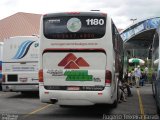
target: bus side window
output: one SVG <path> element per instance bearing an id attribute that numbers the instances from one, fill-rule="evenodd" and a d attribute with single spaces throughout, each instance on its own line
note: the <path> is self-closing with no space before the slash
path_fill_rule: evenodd
<path id="1" fill-rule="evenodd" d="M 112 20 L 112 38 L 113 42 L 112 40 L 113 44 L 113 47 L 116 52 L 119 52 L 120 47 L 119 46 L 119 38 L 118 40 L 119 35 L 118 31 L 115 26 Z"/>

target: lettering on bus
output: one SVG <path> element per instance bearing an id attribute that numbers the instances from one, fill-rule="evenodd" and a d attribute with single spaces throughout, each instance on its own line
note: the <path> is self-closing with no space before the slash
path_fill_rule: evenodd
<path id="1" fill-rule="evenodd" d="M 93 77 L 93 75 L 89 75 L 88 72 L 88 70 L 70 70 L 72 71 L 66 70 L 67 71 L 59 70 L 47 70 L 47 73 L 51 75 L 52 76 L 63 76 L 66 78 L 63 78 L 67 80 L 65 81 L 88 81 L 101 82 L 101 78 L 97 77 Z"/>
<path id="2" fill-rule="evenodd" d="M 63 70 L 48 70 L 47 73 L 52 75 L 53 76 L 63 76 L 64 74 L 63 75 Z"/>
<path id="3" fill-rule="evenodd" d="M 65 34 L 61 33 L 63 34 L 53 34 L 52 37 L 56 39 L 90 39 L 95 37 L 95 34 L 88 33 L 86 34 L 82 33 L 84 34 L 75 34 L 71 33 L 69 34 Z"/>
<path id="4" fill-rule="evenodd" d="M 92 75 L 88 75 L 88 70 L 72 70 L 70 71 L 65 71 L 64 75 L 67 76 L 66 81 L 92 81 L 93 80 L 93 76 Z"/>
<path id="5" fill-rule="evenodd" d="M 13 66 L 12 69 L 12 71 L 35 71 L 37 69 L 35 67 L 31 66 Z"/>

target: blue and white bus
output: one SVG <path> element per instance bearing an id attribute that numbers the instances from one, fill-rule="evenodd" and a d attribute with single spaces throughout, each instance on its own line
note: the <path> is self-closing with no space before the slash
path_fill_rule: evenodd
<path id="1" fill-rule="evenodd" d="M 29 91 L 38 91 L 38 60 L 39 42 L 39 38 L 35 36 L 14 36 L 16 37 L 11 37 L 7 39 L 4 40 L 3 51 L 3 63 L 2 68 L 3 73 L 2 90 L 5 91 L 20 92 L 25 93 Z"/>

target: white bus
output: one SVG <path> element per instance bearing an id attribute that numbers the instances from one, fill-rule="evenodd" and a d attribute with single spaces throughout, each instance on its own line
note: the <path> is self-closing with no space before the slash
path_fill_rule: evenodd
<path id="1" fill-rule="evenodd" d="M 7 91 L 20 92 L 25 93 L 29 91 L 38 91 L 38 60 L 39 42 L 39 38 L 35 36 L 14 36 L 16 37 L 11 37 L 7 39 L 4 40 L 3 53 L 3 59 L 2 70 L 3 74 L 2 89 L 3 91 Z"/>
<path id="2" fill-rule="evenodd" d="M 112 104 L 115 106 L 117 105 L 118 97 L 118 81 L 122 79 L 123 63 L 123 42 L 111 18 L 107 14 L 99 12 L 66 12 L 62 13 L 56 13 L 43 15 L 41 19 L 40 32 L 40 41 L 39 82 L 40 100 L 45 103 L 50 103 L 57 104 L 62 106 L 67 105 L 83 105 L 106 104 Z"/>
<path id="3" fill-rule="evenodd" d="M 160 49 L 159 45 L 160 47 L 160 41 L 159 43 L 160 37 L 160 26 L 159 26 L 156 31 L 154 37 L 152 47 L 150 50 L 152 50 L 149 52 L 152 52 L 152 87 L 153 95 L 155 98 L 157 106 L 157 111 L 159 115 L 160 113 L 160 57 L 159 59 L 160 55 Z"/>

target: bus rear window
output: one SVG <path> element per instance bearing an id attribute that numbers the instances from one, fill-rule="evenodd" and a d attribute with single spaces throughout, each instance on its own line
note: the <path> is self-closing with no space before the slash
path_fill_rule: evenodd
<path id="1" fill-rule="evenodd" d="M 98 14 L 86 15 L 82 14 L 76 15 L 62 15 L 62 14 L 58 16 L 57 13 L 55 16 L 54 13 L 51 17 L 51 15 L 46 17 L 44 15 L 43 22 L 43 28 L 44 36 L 49 39 L 92 39 L 101 38 L 105 35 L 106 27 L 106 16 Z"/>

